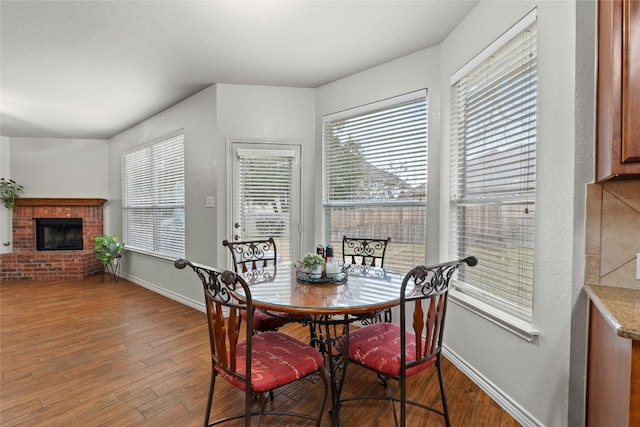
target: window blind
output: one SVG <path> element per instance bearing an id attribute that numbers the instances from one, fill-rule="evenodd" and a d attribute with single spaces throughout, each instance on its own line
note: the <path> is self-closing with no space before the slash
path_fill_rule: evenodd
<path id="1" fill-rule="evenodd" d="M 282 261 L 290 261 L 290 231 L 291 209 L 292 173 L 295 155 L 293 151 L 278 151 L 238 150 L 239 185 L 237 190 L 239 193 L 237 210 L 239 223 L 243 225 L 240 240 L 258 240 L 273 237 L 276 243 L 279 257 Z"/>
<path id="2" fill-rule="evenodd" d="M 323 207 L 325 244 L 333 244 L 335 257 L 341 257 L 342 237 L 392 238 L 385 257 L 385 266 L 400 271 L 407 271 L 414 266 L 425 262 L 426 232 L 427 138 L 427 100 L 425 90 L 326 117 L 323 124 L 323 154 L 324 174 Z"/>
<path id="3" fill-rule="evenodd" d="M 478 265 L 472 269 L 461 269 L 455 285 L 461 290 L 478 296 L 493 305 L 526 318 L 530 318 L 533 306 L 533 286 L 536 169 L 537 53 L 537 32 L 534 14 L 527 17 L 528 25 L 516 25 L 517 33 L 500 39 L 501 46 L 490 45 L 493 52 L 453 82 L 452 91 L 451 170 L 452 196 L 451 223 L 453 256 L 458 258 L 474 254 L 479 260 Z"/>
<path id="4" fill-rule="evenodd" d="M 123 216 L 124 240 L 128 249 L 172 257 L 183 257 L 185 253 L 185 202 L 184 169 L 184 149 L 183 132 L 179 131 L 153 141 L 123 154 L 122 159 L 123 183 Z"/>

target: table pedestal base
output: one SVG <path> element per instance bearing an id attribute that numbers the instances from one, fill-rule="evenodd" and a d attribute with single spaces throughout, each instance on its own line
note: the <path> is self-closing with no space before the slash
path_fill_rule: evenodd
<path id="1" fill-rule="evenodd" d="M 349 334 L 346 332 L 352 320 L 348 315 L 328 316 L 314 316 L 310 323 L 311 345 L 316 347 L 325 357 L 325 367 L 330 378 L 331 392 L 331 403 L 330 412 L 332 419 L 332 425 L 338 427 L 340 424 L 339 416 L 340 412 L 340 398 L 344 382 L 347 364 L 345 356 L 348 352 L 348 340 Z"/>

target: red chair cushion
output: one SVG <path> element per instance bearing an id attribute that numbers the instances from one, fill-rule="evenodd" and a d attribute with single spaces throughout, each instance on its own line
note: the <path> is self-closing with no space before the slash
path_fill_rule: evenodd
<path id="1" fill-rule="evenodd" d="M 280 332 L 268 331 L 252 336 L 252 363 L 251 382 L 253 386 L 253 391 L 257 393 L 268 391 L 295 381 L 313 372 L 317 371 L 323 366 L 324 358 L 320 352 L 307 344 Z M 244 375 L 246 362 L 246 341 L 237 344 L 236 367 L 239 374 Z M 245 390 L 245 381 L 231 375 L 217 365 L 215 370 L 232 384 L 240 389 Z"/>
<path id="2" fill-rule="evenodd" d="M 260 310 L 255 309 L 253 316 L 253 329 L 260 332 L 263 331 L 273 331 L 294 320 L 296 320 L 286 313 L 274 312 L 274 317 Z M 246 310 L 241 310 L 241 316 L 246 319 Z"/>
<path id="3" fill-rule="evenodd" d="M 398 377 L 400 372 L 400 336 L 401 330 L 399 325 L 392 323 L 382 322 L 365 326 L 349 332 L 349 358 L 354 361 L 388 376 Z M 415 361 L 416 341 L 414 333 L 406 331 L 406 364 Z M 417 373 L 434 364 L 437 359 L 434 357 L 407 370 L 407 377 Z"/>

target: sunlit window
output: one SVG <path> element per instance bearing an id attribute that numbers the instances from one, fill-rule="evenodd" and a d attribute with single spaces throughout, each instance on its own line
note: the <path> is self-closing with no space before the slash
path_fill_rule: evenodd
<path id="1" fill-rule="evenodd" d="M 324 117 L 323 131 L 324 169 L 323 213 L 325 243 L 333 244 L 337 258 L 341 256 L 342 236 L 350 237 L 392 239 L 386 251 L 385 266 L 405 273 L 416 264 L 425 264 L 427 187 L 427 105 L 426 90 L 406 95 Z"/>
<path id="2" fill-rule="evenodd" d="M 458 289 L 519 317 L 530 320 L 533 307 L 533 281 L 536 173 L 537 53 L 535 13 L 532 13 L 481 54 L 473 65 L 467 67 L 452 78 L 451 224 L 452 228 L 451 243 L 454 258 L 473 255 L 480 260 L 476 267 L 462 271 L 457 282 Z"/>
<path id="3" fill-rule="evenodd" d="M 123 186 L 123 216 L 124 242 L 128 250 L 139 251 L 167 257 L 183 257 L 185 253 L 185 218 L 184 153 L 183 132 L 179 131 L 152 141 L 122 154 Z"/>

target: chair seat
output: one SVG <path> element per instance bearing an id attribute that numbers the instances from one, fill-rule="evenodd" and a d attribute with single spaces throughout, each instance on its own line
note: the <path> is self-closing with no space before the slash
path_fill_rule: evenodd
<path id="1" fill-rule="evenodd" d="M 280 332 L 270 331 L 265 332 L 252 336 L 252 375 L 251 382 L 255 393 L 265 392 L 290 383 L 318 370 L 324 364 L 324 359 L 321 353 L 307 344 Z M 238 373 L 244 374 L 246 362 L 246 341 L 241 341 L 236 348 L 236 363 Z M 245 390 L 245 382 L 229 374 L 217 365 L 215 368 L 218 373 L 239 389 Z"/>
<path id="2" fill-rule="evenodd" d="M 375 370 L 385 375 L 397 378 L 400 372 L 400 339 L 401 329 L 398 324 L 383 322 L 371 324 L 349 332 L 349 358 L 353 361 Z M 406 363 L 409 364 L 415 361 L 416 341 L 414 332 L 406 331 Z M 415 374 L 427 368 L 436 362 L 436 356 L 407 370 L 407 377 Z"/>
<path id="3" fill-rule="evenodd" d="M 272 315 L 256 309 L 253 315 L 253 329 L 259 332 L 276 330 L 288 323 L 297 321 L 301 322 L 305 320 L 305 317 L 301 316 L 292 315 L 288 313 L 280 312 L 270 312 Z M 241 316 L 246 320 L 246 310 L 241 311 Z"/>

